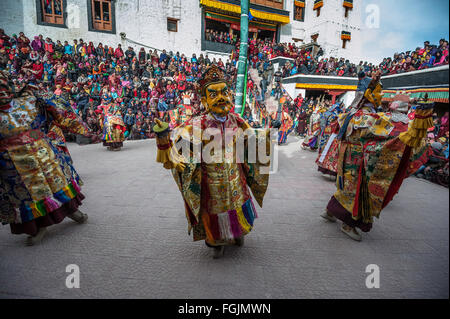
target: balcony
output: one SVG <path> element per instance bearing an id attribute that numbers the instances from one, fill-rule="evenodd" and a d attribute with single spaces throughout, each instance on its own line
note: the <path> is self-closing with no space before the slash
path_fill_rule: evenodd
<path id="1" fill-rule="evenodd" d="M 289 11 L 283 9 L 284 5 L 284 0 L 250 0 L 250 9 L 252 14 L 256 21 L 272 24 L 286 24 L 290 23 L 289 15 Z M 200 0 L 200 4 L 208 10 L 221 14 L 230 15 L 234 17 L 240 17 L 240 0 Z"/>
<path id="2" fill-rule="evenodd" d="M 202 40 L 201 45 L 201 50 L 204 51 L 211 51 L 225 53 L 231 53 L 232 51 L 235 47 L 235 45 L 228 44 L 224 43 L 214 42 L 210 41 Z"/>

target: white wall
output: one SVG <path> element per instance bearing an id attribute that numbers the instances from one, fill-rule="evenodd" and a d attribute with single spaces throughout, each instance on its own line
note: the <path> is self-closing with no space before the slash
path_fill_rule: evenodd
<path id="1" fill-rule="evenodd" d="M 71 44 L 73 39 L 83 38 L 83 40 L 115 46 L 120 42 L 125 49 L 129 45 L 139 50 L 140 46 L 121 41 L 120 33 L 125 32 L 128 38 L 146 45 L 160 49 L 183 53 L 190 57 L 194 53 L 199 54 L 201 50 L 201 10 L 198 0 L 116 0 L 116 34 L 111 34 L 88 31 L 87 0 L 67 0 L 68 29 L 37 25 L 36 8 L 36 0 L 0 0 L 2 4 L 0 15 L 0 28 L 4 28 L 7 34 L 17 33 L 23 30 L 28 37 L 40 34 L 50 37 L 54 40 L 68 40 Z M 357 64 L 362 59 L 361 48 L 361 24 L 362 2 L 354 0 L 354 9 L 349 12 L 349 18 L 344 18 L 343 0 L 326 0 L 321 10 L 321 15 L 317 17 L 313 5 L 314 1 L 306 0 L 305 17 L 305 22 L 294 21 L 293 0 L 285 0 L 285 10 L 289 11 L 291 23 L 280 27 L 280 42 L 293 42 L 292 38 L 304 39 L 304 43 L 311 43 L 311 34 L 319 33 L 318 43 L 325 49 L 325 56 L 344 57 Z M 178 18 L 178 32 L 167 32 L 167 17 Z M 341 30 L 351 31 L 353 39 L 347 43 L 347 49 L 342 49 Z M 212 57 L 220 55 L 208 54 Z"/>
<path id="2" fill-rule="evenodd" d="M 302 93 L 303 97 L 305 96 L 304 92 L 301 91 L 296 89 L 296 83 L 283 83 L 282 85 L 283 87 L 292 99 L 295 99 L 299 93 Z"/>
<path id="3" fill-rule="evenodd" d="M 115 14 L 116 20 L 116 34 L 112 34 L 88 31 L 88 9 L 86 0 L 67 0 L 67 20 L 68 28 L 61 28 L 37 25 L 36 4 L 35 0 L 2 0 L 2 9 L 0 13 L 0 27 L 5 29 L 8 34 L 17 33 L 23 30 L 28 37 L 40 34 L 50 37 L 54 40 L 68 40 L 71 44 L 73 39 L 81 38 L 85 41 L 116 46 L 120 42 L 125 49 L 129 45 L 139 49 L 141 46 L 121 41 L 120 33 L 125 31 L 127 38 L 143 44 L 160 49 L 183 53 L 190 56 L 194 53 L 199 54 L 201 46 L 201 12 L 198 0 L 116 0 Z M 167 32 L 167 17 L 178 18 L 178 32 Z M 23 14 L 19 13 L 23 5 Z"/>
<path id="4" fill-rule="evenodd" d="M 300 39 L 304 41 L 303 43 L 309 43 L 311 38 L 306 38 L 307 32 L 308 21 L 311 22 L 307 15 L 308 9 L 305 13 L 305 22 L 302 22 L 294 20 L 294 0 L 285 0 L 284 5 L 284 10 L 289 11 L 290 13 L 290 19 L 291 23 L 286 25 L 282 25 L 280 28 L 280 42 L 284 42 L 291 43 L 293 42 L 292 38 Z M 311 0 L 306 2 L 308 8 L 308 2 L 311 2 Z M 299 44 L 300 42 L 296 42 Z"/>
<path id="5" fill-rule="evenodd" d="M 3 28 L 6 34 L 10 36 L 14 33 L 18 35 L 21 30 L 22 32 L 24 28 L 23 9 L 23 5 L 22 0 L 1 0 L 0 19 L 0 28 Z"/>
<path id="6" fill-rule="evenodd" d="M 346 58 L 355 63 L 359 63 L 362 57 L 361 50 L 361 19 L 362 5 L 361 1 L 354 1 L 354 7 L 351 11 L 350 9 L 347 18 L 345 18 L 345 9 L 341 0 L 336 0 L 334 1 L 327 1 L 322 8 L 321 17 L 323 13 L 326 20 L 327 27 L 322 39 L 324 47 L 326 48 L 325 53 L 327 55 Z M 351 40 L 347 42 L 346 49 L 342 49 L 341 31 L 347 31 L 351 32 Z M 323 36 L 319 35 L 319 40 Z"/>
<path id="7" fill-rule="evenodd" d="M 354 0 L 354 9 L 350 10 L 346 19 L 342 0 L 328 0 L 324 1 L 324 5 L 321 9 L 321 14 L 317 18 L 317 13 L 313 9 L 314 1 L 310 0 L 306 0 L 305 15 L 304 23 L 294 20 L 294 0 L 285 0 L 285 10 L 290 11 L 290 17 L 291 23 L 280 28 L 280 42 L 293 42 L 292 38 L 303 39 L 303 44 L 311 43 L 311 35 L 318 33 L 319 35 L 317 42 L 325 50 L 325 56 L 343 57 L 350 60 L 350 62 L 357 63 L 363 58 L 361 47 L 362 40 L 361 36 L 362 6 L 362 1 Z M 351 31 L 352 40 L 346 43 L 346 49 L 342 49 L 341 31 Z"/>

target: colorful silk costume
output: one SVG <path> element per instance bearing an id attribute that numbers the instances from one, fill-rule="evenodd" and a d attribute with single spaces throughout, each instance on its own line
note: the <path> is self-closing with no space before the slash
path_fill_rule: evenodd
<path id="1" fill-rule="evenodd" d="M 250 188 L 258 204 L 262 206 L 263 198 L 268 185 L 268 174 L 260 175 L 260 168 L 269 164 L 250 163 L 246 161 L 239 163 L 233 162 L 229 163 L 225 162 L 226 151 L 234 147 L 235 142 L 232 141 L 229 145 L 223 146 L 221 159 L 216 163 L 187 163 L 184 173 L 179 173 L 176 169 L 172 169 L 172 173 L 185 201 L 186 213 L 189 225 L 189 230 L 193 228 L 194 241 L 206 239 L 212 244 L 224 244 L 250 232 L 257 214 L 248 188 Z M 229 113 L 225 123 L 218 122 L 211 114 L 207 113 L 184 124 L 182 128 L 189 132 L 193 130 L 193 125 L 201 125 L 202 131 L 208 128 L 218 128 L 223 134 L 225 129 L 250 129 L 247 123 L 235 113 Z M 202 150 L 210 142 L 202 139 Z"/>
<path id="2" fill-rule="evenodd" d="M 61 104 L 61 100 L 55 96 L 49 99 L 36 98 L 30 88 L 26 87 L 10 98 L 8 104 L 2 104 L 0 108 L 0 174 L 1 178 L 0 193 L 0 221 L 4 224 L 10 224 L 12 233 L 18 234 L 25 233 L 32 235 L 36 234 L 40 228 L 61 222 L 66 216 L 75 212 L 84 197 L 81 193 L 81 180 L 74 168 L 69 154 L 63 151 L 60 147 L 66 147 L 62 140 L 51 138 L 50 126 L 56 125 L 76 134 L 89 135 L 87 128 L 80 122 L 75 114 Z"/>
<path id="3" fill-rule="evenodd" d="M 336 176 L 336 171 L 335 167 L 337 163 L 337 152 L 339 143 L 335 142 L 336 132 L 338 128 L 338 116 L 341 111 L 337 104 L 331 107 L 325 112 L 321 114 L 320 123 L 320 132 L 318 147 L 318 156 L 316 162 L 318 166 L 318 170 L 325 174 Z"/>
<path id="4" fill-rule="evenodd" d="M 266 150 L 270 150 L 270 140 L 267 135 L 268 131 L 264 130 L 254 130 L 238 115 L 234 113 L 228 113 L 231 106 L 223 112 L 223 116 L 213 115 L 212 110 L 218 110 L 223 109 L 226 102 L 230 96 L 224 80 L 223 73 L 217 66 L 212 65 L 205 73 L 200 83 L 204 95 L 206 86 L 210 91 L 213 84 L 224 85 L 213 92 L 224 92 L 225 99 L 218 98 L 217 108 L 215 103 L 207 104 L 206 99 L 201 102 L 208 105 L 208 111 L 185 122 L 177 129 L 180 134 L 180 138 L 173 142 L 166 133 L 162 135 L 157 133 L 158 154 L 157 161 L 163 163 L 165 168 L 170 168 L 184 200 L 189 233 L 193 231 L 193 241 L 204 240 L 209 244 L 215 246 L 231 244 L 251 231 L 257 214 L 251 197 L 250 190 L 261 207 L 268 184 L 268 171 L 262 175 L 261 169 L 270 167 L 270 159 L 265 163 L 261 163 L 258 158 L 254 164 L 248 160 L 248 151 L 244 152 L 244 158 L 238 158 L 239 152 L 235 157 L 234 150 L 240 137 L 244 139 L 244 149 L 247 150 L 248 141 L 255 137 L 257 148 L 261 139 L 266 142 Z M 205 149 L 209 151 L 212 143 L 216 138 L 206 134 L 208 129 L 212 129 L 221 134 L 222 141 L 220 150 L 215 149 L 216 160 L 210 162 L 204 158 Z M 181 155 L 172 147 L 174 142 L 181 143 L 186 143 L 191 149 L 190 159 L 183 158 L 183 168 L 176 162 L 180 160 Z M 194 147 L 199 147 L 201 158 L 195 162 Z M 257 134 L 251 137 L 242 136 L 247 129 Z M 232 132 L 235 138 L 223 139 L 225 132 Z"/>
<path id="5" fill-rule="evenodd" d="M 281 125 L 279 129 L 278 136 L 278 144 L 282 145 L 286 143 L 287 139 L 287 137 L 289 134 L 294 128 L 292 119 L 287 112 L 283 111 L 282 113 L 281 120 Z"/>
<path id="6" fill-rule="evenodd" d="M 417 158 L 422 156 L 417 150 L 421 147 L 427 128 L 432 125 L 432 117 L 433 105 L 428 103 L 420 104 L 417 108 L 416 118 L 410 124 L 408 130 L 401 132 L 399 122 L 392 122 L 392 113 L 371 113 L 370 103 L 366 103 L 361 109 L 340 115 L 339 122 L 340 130 L 338 136 L 340 143 L 338 155 L 337 176 L 337 190 L 329 202 L 327 208 L 329 212 L 349 226 L 359 228 L 365 232 L 370 231 L 373 221 L 373 217 L 379 217 L 381 211 L 393 198 L 398 191 L 403 181 L 410 173 L 410 166 Z M 372 92 L 368 92 L 371 97 Z"/>
<path id="7" fill-rule="evenodd" d="M 319 149 L 319 154 L 316 162 L 318 166 L 318 170 L 325 174 L 336 176 L 337 174 L 337 167 L 339 156 L 340 139 L 336 138 L 340 128 L 339 123 L 343 123 L 342 117 L 340 120 L 336 117 L 325 129 L 322 133 L 323 136 L 330 134 L 328 139 L 324 147 Z M 393 127 L 387 138 L 394 138 L 399 136 L 401 132 L 406 132 L 408 129 L 409 118 L 406 114 L 395 110 L 390 111 L 392 112 L 382 113 L 376 113 L 390 121 L 390 122 Z M 421 165 L 426 162 L 432 148 L 430 148 L 423 139 L 421 146 L 413 150 L 413 156 L 411 159 L 407 176 L 409 176 L 415 172 Z"/>
<path id="8" fill-rule="evenodd" d="M 318 139 L 320 135 L 320 123 L 321 113 L 325 112 L 326 109 L 325 109 L 321 107 L 317 107 L 311 115 L 309 121 L 307 135 L 304 139 L 302 146 L 304 148 L 308 147 L 312 150 L 316 150 L 318 147 Z"/>
<path id="9" fill-rule="evenodd" d="M 111 147 L 115 149 L 119 149 L 123 146 L 123 142 L 125 138 L 124 134 L 126 130 L 126 127 L 123 121 L 122 116 L 116 105 L 111 104 L 107 104 L 105 105 L 101 105 L 100 107 L 103 113 L 104 118 L 103 125 L 103 136 L 102 138 L 104 146 Z"/>

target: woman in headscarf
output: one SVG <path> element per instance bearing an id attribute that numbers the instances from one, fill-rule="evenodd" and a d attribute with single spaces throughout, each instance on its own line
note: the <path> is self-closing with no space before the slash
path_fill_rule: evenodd
<path id="1" fill-rule="evenodd" d="M 141 67 L 145 65 L 146 63 L 146 57 L 147 55 L 144 48 L 141 48 L 138 54 L 138 58 L 139 64 Z"/>
<path id="2" fill-rule="evenodd" d="M 41 42 L 38 36 L 35 36 L 33 41 L 31 42 L 31 46 L 34 51 L 38 52 L 42 52 L 44 51 L 44 47 L 43 47 Z"/>
<path id="3" fill-rule="evenodd" d="M 17 46 L 22 56 L 26 57 L 29 54 L 30 50 L 30 40 L 25 36 L 23 32 L 20 32 L 17 41 Z M 41 46 L 42 48 L 42 43 Z"/>
<path id="4" fill-rule="evenodd" d="M 91 57 L 93 55 L 97 55 L 96 49 L 95 48 L 93 44 L 93 42 L 89 42 L 89 44 L 86 49 L 86 52 L 89 57 Z"/>

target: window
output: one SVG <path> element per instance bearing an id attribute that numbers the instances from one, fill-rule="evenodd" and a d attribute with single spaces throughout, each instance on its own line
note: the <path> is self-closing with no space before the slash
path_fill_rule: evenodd
<path id="1" fill-rule="evenodd" d="M 348 11 L 351 10 L 352 10 L 353 6 L 353 0 L 344 0 L 343 5 L 343 6 L 345 9 L 345 18 L 349 17 L 348 16 Z"/>
<path id="2" fill-rule="evenodd" d="M 321 8 L 323 5 L 323 0 L 315 0 L 314 3 L 313 10 L 316 10 L 317 14 L 317 17 L 321 16 L 320 15 Z"/>
<path id="3" fill-rule="evenodd" d="M 65 22 L 65 13 L 66 5 L 65 0 L 36 0 L 37 15 L 38 19 L 37 20 L 37 24 L 44 25 L 50 25 L 55 26 L 66 27 Z"/>
<path id="4" fill-rule="evenodd" d="M 294 20 L 304 22 L 304 13 L 305 5 L 304 1 L 294 1 Z"/>
<path id="5" fill-rule="evenodd" d="M 167 30 L 171 32 L 177 32 L 177 27 L 178 19 L 172 18 L 167 18 Z"/>
<path id="6" fill-rule="evenodd" d="M 342 48 L 345 49 L 346 47 L 346 43 L 351 40 L 351 32 L 347 31 L 342 31 L 341 34 L 341 39 L 343 42 Z"/>
<path id="7" fill-rule="evenodd" d="M 282 0 L 250 0 L 250 2 L 254 4 L 261 5 L 274 8 L 283 10 L 284 6 L 284 1 Z"/>
<path id="8" fill-rule="evenodd" d="M 114 5 L 113 0 L 88 0 L 89 20 L 89 31 L 98 31 L 102 32 L 115 33 L 115 26 Z"/>

